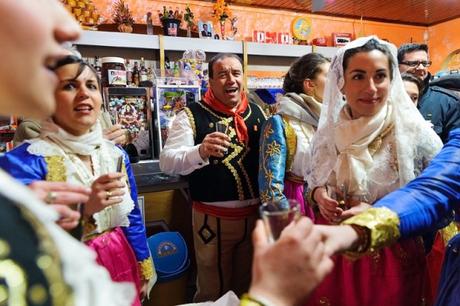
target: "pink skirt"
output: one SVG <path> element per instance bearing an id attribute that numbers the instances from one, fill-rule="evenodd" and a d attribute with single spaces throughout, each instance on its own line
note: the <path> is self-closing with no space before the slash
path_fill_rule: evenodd
<path id="1" fill-rule="evenodd" d="M 118 282 L 130 282 L 134 284 L 138 293 L 138 294 L 131 306 L 142 306 L 139 298 L 140 286 L 140 273 L 135 255 L 121 228 L 118 227 L 84 243 L 87 245 L 97 253 L 97 263 L 106 268 L 110 274 L 113 281 Z"/>
<path id="2" fill-rule="evenodd" d="M 427 271 L 423 245 L 421 238 L 413 238 L 404 240 L 355 260 L 339 255 L 334 256 L 334 269 L 311 295 L 307 306 L 323 306 L 327 305 L 336 306 L 342 305 L 347 306 L 425 306 L 428 289 L 426 285 Z M 323 216 L 317 216 L 318 223 L 325 224 Z"/>
<path id="3" fill-rule="evenodd" d="M 310 219 L 314 221 L 315 217 L 313 211 L 311 207 L 304 199 L 304 184 L 299 183 L 288 180 L 284 180 L 284 195 L 285 195 L 287 199 L 291 199 L 296 200 L 299 202 L 302 215 L 309 217 Z"/>

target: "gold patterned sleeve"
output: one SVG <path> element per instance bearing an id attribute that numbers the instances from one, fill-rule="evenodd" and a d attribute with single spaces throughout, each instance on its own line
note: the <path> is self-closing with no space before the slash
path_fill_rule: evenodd
<path id="1" fill-rule="evenodd" d="M 152 257 L 149 257 L 145 259 L 139 262 L 138 261 L 139 269 L 140 273 L 143 280 L 149 280 L 154 276 L 155 272 Z"/>
<path id="2" fill-rule="evenodd" d="M 367 228 L 370 233 L 368 249 L 363 252 L 372 251 L 381 248 L 395 241 L 400 237 L 399 224 L 400 224 L 398 215 L 390 209 L 383 207 L 371 208 L 360 214 L 350 218 L 341 223 L 344 225 L 355 225 Z"/>

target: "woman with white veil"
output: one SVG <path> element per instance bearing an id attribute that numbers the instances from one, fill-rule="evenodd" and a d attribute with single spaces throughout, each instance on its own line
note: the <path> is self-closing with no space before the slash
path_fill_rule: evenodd
<path id="1" fill-rule="evenodd" d="M 333 224 L 355 215 L 371 206 L 374 202 L 390 192 L 404 185 L 417 176 L 441 148 L 442 142 L 421 116 L 406 93 L 397 66 L 395 46 L 372 36 L 357 39 L 338 51 L 332 62 L 326 85 L 324 102 L 318 129 L 312 143 L 312 161 L 308 176 L 311 200 L 319 207 L 318 223 Z M 423 245 L 420 238 L 403 240 L 390 247 L 370 253 L 355 261 L 339 255 L 334 258 L 335 264 L 334 270 L 311 296 L 309 305 L 422 305 L 424 300 L 426 266 Z"/>

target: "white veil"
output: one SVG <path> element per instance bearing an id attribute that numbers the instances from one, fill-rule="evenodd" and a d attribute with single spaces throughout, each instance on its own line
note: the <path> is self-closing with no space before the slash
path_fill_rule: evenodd
<path id="1" fill-rule="evenodd" d="M 375 35 L 357 39 L 349 43 L 338 51 L 332 61 L 326 84 L 322 109 L 318 129 L 312 141 L 312 157 L 308 174 L 308 180 L 309 188 L 326 185 L 331 172 L 334 168 L 338 155 L 334 137 L 334 128 L 338 121 L 339 113 L 346 103 L 341 89 L 344 85 L 343 59 L 345 51 L 365 45 L 369 40 L 374 39 L 388 48 L 391 52 L 393 73 L 388 100 L 392 105 L 392 114 L 393 118 L 400 187 L 411 181 L 417 175 L 415 161 L 425 158 L 429 160 L 442 148 L 442 142 L 421 115 L 405 91 L 397 64 L 397 50 L 394 45 L 378 39 Z"/>

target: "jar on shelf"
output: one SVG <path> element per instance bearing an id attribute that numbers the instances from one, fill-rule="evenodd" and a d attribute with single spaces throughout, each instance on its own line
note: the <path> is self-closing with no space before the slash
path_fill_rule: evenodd
<path id="1" fill-rule="evenodd" d="M 118 57 L 104 57 L 100 59 L 102 64 L 101 75 L 101 81 L 102 87 L 126 87 L 127 83 L 127 74 L 125 64 L 125 59 Z"/>

